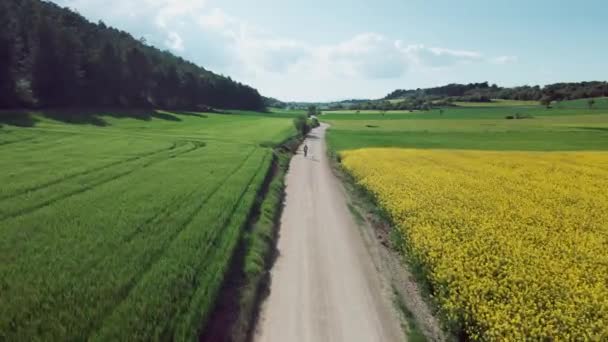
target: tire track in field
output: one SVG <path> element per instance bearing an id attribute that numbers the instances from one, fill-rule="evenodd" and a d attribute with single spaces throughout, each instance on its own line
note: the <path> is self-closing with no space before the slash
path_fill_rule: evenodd
<path id="1" fill-rule="evenodd" d="M 34 128 L 37 130 L 46 132 L 63 133 L 81 134 L 116 137 L 128 137 L 133 138 L 133 137 L 150 139 L 153 138 L 163 138 L 168 140 L 185 141 L 197 141 L 204 142 L 214 139 L 205 135 L 208 133 L 173 134 L 148 132 L 137 132 L 116 130 L 110 131 L 96 131 L 90 130 L 85 132 L 83 131 L 75 132 L 70 130 L 47 128 Z M 229 139 L 224 139 L 230 143 L 240 143 Z"/>
<path id="2" fill-rule="evenodd" d="M 175 211 L 173 209 L 179 208 L 181 203 L 190 199 L 200 188 L 195 188 L 195 189 L 177 198 L 170 204 L 157 211 L 155 214 L 145 220 L 136 227 L 134 231 L 123 238 L 121 247 L 130 244 L 136 236 L 142 232 L 142 228 L 153 223 L 158 223 L 158 221 L 164 219 Z M 100 255 L 99 257 L 91 261 L 81 272 L 77 272 L 74 278 L 79 279 L 85 276 L 87 272 L 89 272 L 91 268 L 96 268 L 103 262 L 107 255 Z"/>
<path id="3" fill-rule="evenodd" d="M 141 166 L 133 168 L 133 169 L 119 173 L 92 183 L 84 187 L 47 200 L 33 206 L 21 209 L 0 217 L 0 222 L 3 222 L 9 219 L 24 215 L 35 211 L 54 203 L 85 192 L 101 185 L 114 181 L 131 174 L 139 170 L 150 166 L 187 153 L 194 151 L 205 145 L 194 145 L 194 147 L 185 151 L 179 152 L 169 156 L 163 159 L 153 160 Z M 131 161 L 142 159 L 142 158 L 137 158 Z M 164 150 L 159 153 L 165 152 Z M 92 173 L 91 171 L 86 174 Z M 158 152 L 153 154 L 159 154 Z"/>
<path id="4" fill-rule="evenodd" d="M 136 133 L 130 132 L 122 132 L 115 130 L 116 131 L 108 132 L 89 131 L 85 134 L 90 134 L 107 136 L 118 137 L 135 137 L 151 139 L 152 138 L 159 138 L 194 141 L 210 141 L 248 146 L 258 146 L 261 141 L 241 141 L 237 139 L 237 141 L 233 138 L 226 138 L 207 136 L 208 133 L 195 133 L 173 134 L 146 132 L 140 132 Z M 69 130 L 42 128 L 36 128 L 36 130 L 58 133 L 63 133 L 80 134 Z M 203 136 L 203 139 L 198 137 Z"/>
<path id="5" fill-rule="evenodd" d="M 158 262 L 165 253 L 167 248 L 173 243 L 182 232 L 194 219 L 201 210 L 209 201 L 223 186 L 230 178 L 242 168 L 258 148 L 254 147 L 248 155 L 230 172 L 212 190 L 201 202 L 187 217 L 185 221 L 169 236 L 165 243 L 150 259 L 144 266 L 126 285 L 124 289 L 120 291 L 119 298 L 117 302 L 111 307 L 100 315 L 100 318 L 93 322 L 94 326 L 89 329 L 86 335 L 90 337 L 99 332 L 104 325 L 105 321 L 111 317 L 120 306 L 129 296 L 133 289 Z M 173 210 L 164 210 L 163 214 L 158 214 L 147 222 L 153 222 L 155 218 L 161 219 L 161 216 L 169 217 Z M 132 240 L 137 234 L 131 237 Z"/>
<path id="6" fill-rule="evenodd" d="M 72 277 L 72 279 L 82 279 L 86 274 L 92 270 L 96 269 L 109 256 L 106 254 L 104 255 L 100 255 L 99 258 L 92 260 L 83 272 L 78 272 L 76 277 Z M 50 298 L 55 298 L 59 297 L 69 288 L 74 286 L 74 284 L 66 283 L 65 282 L 65 286 L 61 286 L 50 293 L 46 293 L 43 297 Z M 138 229 L 145 225 L 145 224 L 153 222 L 156 218 L 160 218 L 160 216 L 169 216 L 172 210 L 166 209 L 156 214 L 151 218 L 147 219 L 146 222 L 139 225 Z M 233 174 L 236 170 L 232 171 L 234 172 L 227 173 L 226 177 L 221 181 L 218 185 L 205 199 L 205 204 Z M 175 200 L 170 205 L 171 209 L 175 207 L 179 207 L 180 200 Z M 173 235 L 177 235 L 181 230 L 180 228 L 170 236 L 168 240 L 173 242 L 174 238 Z M 194 194 L 197 190 L 193 190 L 186 195 L 179 198 L 182 199 L 190 196 Z M 253 150 L 239 166 L 237 169 L 239 169 L 253 153 Z M 160 248 L 159 254 L 162 254 L 167 245 L 169 245 L 169 242 L 166 242 L 164 247 Z M 38 304 L 41 299 L 38 299 L 30 308 L 38 308 Z M 139 277 L 134 280 L 135 284 L 128 283 L 129 289 L 133 287 L 139 279 Z M 127 243 L 131 242 L 136 235 L 135 233 L 129 238 Z M 193 149 L 179 154 L 182 155 L 189 152 L 192 152 L 197 149 Z M 108 315 L 105 312 L 101 316 L 102 318 Z M 154 258 L 150 263 L 154 262 L 159 258 Z M 48 308 L 48 312 L 52 312 L 52 308 Z M 165 161 L 168 159 L 164 159 L 157 162 Z M 198 209 L 197 207 L 197 212 L 200 211 L 200 205 Z M 125 244 L 120 247 L 125 249 Z M 200 144 L 198 147 L 204 146 L 204 144 Z M 114 307 L 118 305 L 121 302 L 118 302 Z M 144 272 L 138 272 L 139 275 Z M 110 310 L 114 308 L 111 306 Z M 27 311 L 23 314 L 26 315 Z M 92 329 L 86 329 L 90 331 Z M 84 335 L 90 335 L 89 333 Z M 142 167 L 150 166 L 148 165 Z M 126 295 L 123 296 L 126 298 Z M 187 224 L 183 225 L 186 226 Z"/>
<path id="7" fill-rule="evenodd" d="M 181 155 L 198 149 L 199 147 L 195 146 L 194 148 L 171 155 L 164 159 L 152 160 L 149 162 L 138 167 L 137 166 L 130 170 L 113 175 L 106 178 L 103 178 L 84 187 L 47 200 L 34 206 L 18 210 L 10 214 L 0 217 L 0 222 L 31 212 L 49 205 L 53 203 L 87 191 L 104 184 L 117 180 L 138 170 L 149 166 Z M 131 162 L 158 154 L 175 149 L 173 147 L 168 150 L 164 150 L 157 153 L 151 153 L 146 156 L 135 158 L 129 161 L 127 162 Z M 73 178 L 89 174 L 100 170 L 90 171 L 85 174 L 80 174 L 74 177 L 67 177 L 64 181 L 70 178 Z M 128 163 L 124 160 L 119 163 L 115 163 L 113 166 Z M 32 191 L 34 191 L 46 188 L 45 187 L 38 189 Z M 106 169 L 107 167 L 101 168 Z"/>
<path id="8" fill-rule="evenodd" d="M 140 233 L 142 228 L 147 225 L 164 217 L 162 216 L 168 216 L 173 213 L 173 209 L 176 207 L 179 208 L 181 203 L 182 203 L 181 199 L 190 197 L 200 189 L 196 188 L 183 196 L 180 196 L 178 200 L 174 200 L 170 205 L 166 206 L 161 210 L 151 217 L 147 219 L 137 227 L 133 233 L 127 236 L 124 240 L 125 243 L 130 243 L 132 239 Z M 247 155 L 237 169 L 230 172 L 219 182 L 217 187 L 213 189 L 207 197 L 202 201 L 207 202 L 210 196 L 211 196 L 226 182 L 228 178 L 245 164 L 246 160 L 253 154 L 254 149 L 250 154 Z"/>
<path id="9" fill-rule="evenodd" d="M 44 183 L 22 189 L 14 193 L 9 194 L 0 196 L 0 201 L 17 196 L 21 195 L 28 192 L 35 191 L 57 184 L 69 179 L 89 174 L 95 172 L 101 171 L 108 168 L 122 164 L 127 163 L 148 157 L 157 154 L 172 150 L 178 147 L 174 141 L 170 147 L 152 151 L 137 155 L 133 157 L 113 162 L 79 172 L 74 173 L 65 175 L 57 179 Z"/>
<path id="10" fill-rule="evenodd" d="M 4 143 L 0 143 L 0 148 L 10 144 L 15 143 L 25 142 L 33 140 L 44 142 L 41 146 L 37 146 L 36 150 L 39 151 L 55 147 L 57 147 L 56 143 L 65 139 L 76 137 L 78 135 L 75 133 L 70 133 L 64 132 L 61 134 L 50 134 L 50 136 L 34 136 L 21 139 L 14 141 L 9 141 Z M 24 146 L 28 149 L 30 147 Z"/>
<path id="11" fill-rule="evenodd" d="M 3 146 L 9 145 L 15 143 L 25 142 L 31 140 L 33 140 L 38 137 L 30 137 L 22 139 L 8 141 L 2 142 L 0 142 L 0 147 L 5 147 Z"/>

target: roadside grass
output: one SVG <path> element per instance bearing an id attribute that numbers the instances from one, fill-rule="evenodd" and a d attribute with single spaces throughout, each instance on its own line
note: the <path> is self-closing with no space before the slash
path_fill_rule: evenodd
<path id="1" fill-rule="evenodd" d="M 396 253 L 399 257 L 398 263 L 404 267 L 413 276 L 422 295 L 419 300 L 425 303 L 434 314 L 439 314 L 438 305 L 432 301 L 430 285 L 426 280 L 423 270 L 412 263 L 409 256 L 404 248 L 402 235 L 392 226 L 389 216 L 377 202 L 375 196 L 364 187 L 358 184 L 353 177 L 341 164 L 339 153 L 329 144 L 327 152 L 332 168 L 341 181 L 349 195 L 348 208 L 357 222 L 361 226 L 370 226 L 374 231 L 372 235 L 378 242 Z M 408 341 L 427 341 L 433 333 L 429 327 L 423 328 L 421 322 L 434 319 L 408 307 L 402 295 L 393 281 L 392 286 L 392 298 L 395 308 L 401 316 L 402 329 Z M 440 335 L 440 339 L 455 340 L 454 335 L 447 335 Z M 445 328 L 451 334 L 453 330 Z M 435 322 L 438 326 L 441 322 Z"/>
<path id="2" fill-rule="evenodd" d="M 347 202 L 347 206 L 349 210 L 355 219 L 355 220 L 359 226 L 363 225 L 366 222 L 364 217 L 363 217 L 359 211 L 354 205 L 349 202 L 348 204 Z"/>
<path id="3" fill-rule="evenodd" d="M 251 341 L 258 318 L 260 304 L 269 292 L 270 280 L 270 272 L 276 257 L 276 244 L 285 194 L 285 179 L 291 158 L 308 132 L 302 132 L 298 135 L 292 136 L 274 149 L 273 163 L 266 178 L 262 191 L 259 195 L 254 214 L 243 237 L 243 259 L 240 265 L 237 265 L 238 278 L 236 296 L 238 301 L 235 316 L 226 332 L 233 342 Z M 308 130 L 317 127 L 309 122 Z"/>
<path id="4" fill-rule="evenodd" d="M 274 149 L 272 162 L 249 214 L 249 218 L 237 250 L 231 264 L 229 273 L 224 281 L 219 299 L 213 311 L 212 316 L 199 339 L 211 341 L 220 340 L 228 340 L 236 342 L 251 340 L 258 317 L 259 307 L 269 290 L 270 272 L 276 256 L 276 240 L 278 236 L 279 222 L 283 207 L 285 180 L 291 158 L 301 142 L 305 134 L 298 134 L 284 141 Z"/>
<path id="5" fill-rule="evenodd" d="M 275 245 L 284 196 L 285 178 L 291 158 L 291 153 L 280 152 L 275 155 L 275 165 L 267 189 L 260 206 L 258 216 L 250 230 L 244 235 L 245 247 L 245 253 L 242 271 L 244 275 L 244 286 L 240 289 L 238 318 L 234 324 L 231 333 L 233 341 L 246 341 L 250 338 L 256 323 L 259 306 L 268 290 L 269 282 L 269 271 L 275 258 Z"/>
<path id="6" fill-rule="evenodd" d="M 4 111 L 0 134 L 0 214 L 0 276 L 2 280 L 0 330 L 0 340 L 161 339 L 184 340 L 196 339 L 212 309 L 237 245 L 243 235 L 248 216 L 273 159 L 273 147 L 296 134 L 291 118 L 274 118 L 262 116 L 154 111 L 151 115 L 115 113 L 90 113 L 96 120 L 76 123 L 68 120 L 72 113 L 52 116 L 38 112 L 25 113 L 33 125 L 28 127 L 13 124 Z"/>
<path id="7" fill-rule="evenodd" d="M 408 342 L 425 342 L 429 340 L 427 338 L 418 326 L 415 320 L 415 317 L 411 310 L 406 305 L 398 291 L 393 284 L 393 298 L 394 304 L 397 309 L 402 316 L 402 321 L 405 322 L 404 330 L 408 333 L 406 334 Z"/>

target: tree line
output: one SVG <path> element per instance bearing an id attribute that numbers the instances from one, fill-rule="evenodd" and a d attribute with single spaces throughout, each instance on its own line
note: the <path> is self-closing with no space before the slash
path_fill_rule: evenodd
<path id="1" fill-rule="evenodd" d="M 412 89 L 408 90 L 400 89 L 394 91 L 387 95 L 383 100 L 400 99 L 420 99 L 424 102 L 443 100 L 475 102 L 489 102 L 493 99 L 539 101 L 543 99 L 553 101 L 571 100 L 583 98 L 588 98 L 608 96 L 608 82 L 591 81 L 587 82 L 558 83 L 547 85 L 543 87 L 537 86 L 500 87 L 495 84 L 490 85 L 488 82 L 464 84 L 449 84 L 444 86 L 422 89 Z"/>
<path id="2" fill-rule="evenodd" d="M 172 54 L 148 45 L 143 39 L 138 40 L 126 32 L 107 26 L 102 22 L 94 24 L 72 10 L 38 0 L 0 0 L 0 108 L 97 107 L 159 107 L 177 109 L 197 109 L 212 107 L 258 110 L 264 108 L 264 101 L 256 89 L 216 74 Z"/>

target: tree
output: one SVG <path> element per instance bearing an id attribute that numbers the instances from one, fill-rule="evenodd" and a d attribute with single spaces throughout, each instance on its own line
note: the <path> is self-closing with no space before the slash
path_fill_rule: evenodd
<path id="1" fill-rule="evenodd" d="M 184 74 L 184 80 L 182 84 L 182 89 L 180 93 L 185 96 L 184 103 L 185 107 L 190 108 L 195 108 L 199 104 L 197 96 L 200 90 L 201 85 L 196 75 L 192 72 L 188 72 Z"/>
<path id="2" fill-rule="evenodd" d="M 540 104 L 544 106 L 548 109 L 551 108 L 552 97 L 547 95 L 546 95 L 542 97 L 540 101 Z"/>
<path id="3" fill-rule="evenodd" d="M 121 103 L 120 99 L 124 86 L 124 78 L 123 64 L 121 59 L 112 43 L 108 42 L 104 45 L 101 55 L 99 82 L 96 88 L 96 92 L 100 94 L 105 98 L 104 105 L 117 105 Z"/>
<path id="4" fill-rule="evenodd" d="M 595 103 L 595 101 L 592 97 L 592 99 L 589 99 L 587 102 L 589 109 L 592 109 Z"/>
<path id="5" fill-rule="evenodd" d="M 308 133 L 310 129 L 308 125 L 306 117 L 302 116 L 297 116 L 293 121 L 295 127 L 298 132 L 303 136 L 304 136 Z"/>
<path id="6" fill-rule="evenodd" d="M 171 65 L 167 70 L 163 70 L 157 71 L 154 75 L 155 80 L 154 97 L 156 105 L 166 108 L 175 108 L 179 107 L 180 102 L 188 102 L 186 101 L 180 101 L 180 98 L 186 96 L 180 96 L 181 91 L 183 90 L 180 77 L 175 66 Z"/>
<path id="7" fill-rule="evenodd" d="M 313 105 L 309 105 L 307 110 L 307 114 L 309 117 L 317 115 L 317 107 Z"/>
<path id="8" fill-rule="evenodd" d="M 568 100 L 608 96 L 608 83 L 595 81 L 593 82 L 563 83 L 552 84 L 541 87 L 537 85 L 533 86 L 522 86 L 510 88 L 504 88 L 493 84 L 489 86 L 487 82 L 480 83 L 460 84 L 450 84 L 438 87 L 423 89 L 412 89 L 408 90 L 398 89 L 388 94 L 384 99 L 386 100 L 395 99 L 406 100 L 411 102 L 414 108 L 420 108 L 424 102 L 451 99 L 459 101 L 484 102 L 488 102 L 495 98 L 504 99 L 536 101 L 540 101 L 543 96 L 550 96 L 553 101 Z"/>
<path id="9" fill-rule="evenodd" d="M 14 18 L 11 17 L 9 10 L 8 3 L 0 0 L 0 21 L 3 26 L 0 32 L 0 108 L 10 107 L 16 105 L 16 79 L 15 79 L 17 68 L 15 48 L 17 35 Z"/>
<path id="10" fill-rule="evenodd" d="M 54 84 L 58 85 L 62 85 L 62 89 L 57 96 L 56 103 L 62 106 L 66 106 L 78 104 L 82 98 L 83 72 L 82 68 L 83 54 L 83 49 L 82 42 L 79 37 L 77 32 L 71 28 L 67 28 L 57 32 L 57 42 L 58 54 L 60 62 L 57 69 L 54 70 L 55 76 Z"/>
<path id="11" fill-rule="evenodd" d="M 557 99 L 556 101 L 555 99 L 555 105 L 557 108 L 561 108 L 562 106 L 562 101 L 561 99 Z"/>
<path id="12" fill-rule="evenodd" d="M 127 79 L 128 97 L 129 104 L 137 106 L 142 105 L 146 106 L 150 88 L 149 80 L 150 82 L 151 69 L 149 61 L 145 54 L 138 48 L 135 47 L 128 51 L 126 63 L 129 75 L 129 78 Z"/>
<path id="13" fill-rule="evenodd" d="M 12 48 L 13 44 L 8 37 L 3 37 L 0 32 L 0 107 L 10 107 L 15 105 L 16 97 L 14 73 L 15 71 L 14 56 Z"/>
<path id="14" fill-rule="evenodd" d="M 200 104 L 239 109 L 249 109 L 258 110 L 264 108 L 264 102 L 257 90 L 206 70 L 171 54 L 148 45 L 145 40 L 138 40 L 128 33 L 107 26 L 102 22 L 93 24 L 77 13 L 48 1 L 32 0 L 0 0 L 0 83 L 0 106 L 11 108 L 19 106 L 39 107 L 60 106 L 115 106 L 140 107 L 158 103 L 181 109 L 194 109 Z"/>
<path id="15" fill-rule="evenodd" d="M 53 106 L 57 105 L 61 94 L 61 88 L 57 86 L 55 79 L 55 70 L 62 70 L 57 41 L 58 39 L 58 33 L 55 26 L 51 23 L 50 19 L 43 17 L 39 23 L 37 39 L 38 45 L 33 47 L 34 51 L 34 59 L 32 70 L 32 86 L 35 94 L 42 106 Z"/>

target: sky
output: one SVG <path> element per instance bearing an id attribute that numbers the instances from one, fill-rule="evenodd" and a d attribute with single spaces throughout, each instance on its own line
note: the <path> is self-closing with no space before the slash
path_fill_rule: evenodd
<path id="1" fill-rule="evenodd" d="M 257 88 L 262 95 L 274 97 L 284 101 L 330 101 L 357 98 L 381 98 L 393 90 L 430 87 L 452 83 L 489 82 L 504 86 L 531 85 L 561 82 L 608 79 L 608 1 L 602 0 L 519 0 L 499 1 L 477 0 L 311 0 L 305 1 L 271 0 L 52 0 L 57 4 L 71 8 L 94 22 L 101 20 L 107 24 L 126 31 L 137 38 L 143 37 L 152 45 L 172 52 L 208 69 Z"/>

